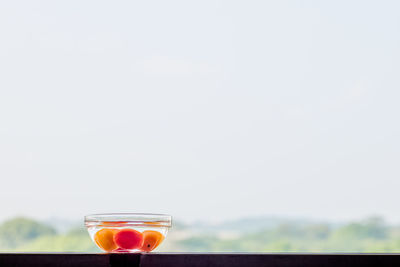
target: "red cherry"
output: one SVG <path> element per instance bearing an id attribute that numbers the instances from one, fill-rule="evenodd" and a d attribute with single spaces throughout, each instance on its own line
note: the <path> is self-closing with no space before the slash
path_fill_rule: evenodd
<path id="1" fill-rule="evenodd" d="M 132 229 L 123 229 L 116 233 L 114 237 L 114 241 L 117 245 L 119 247 L 123 249 L 135 249 L 141 247 L 143 243 L 143 237 L 142 233 Z"/>

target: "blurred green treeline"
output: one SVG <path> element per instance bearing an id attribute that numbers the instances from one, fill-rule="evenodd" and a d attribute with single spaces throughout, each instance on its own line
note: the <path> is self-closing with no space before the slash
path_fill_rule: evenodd
<path id="1" fill-rule="evenodd" d="M 187 224 L 175 223 L 166 240 L 157 251 L 186 252 L 400 252 L 400 227 L 386 225 L 381 217 L 372 217 L 361 221 L 337 225 L 326 223 L 300 222 L 280 220 L 269 223 L 268 218 L 258 219 L 244 219 L 231 223 L 221 224 L 217 227 L 204 224 Z M 23 217 L 18 217 L 3 222 L 0 226 L 0 251 L 5 252 L 100 252 L 92 242 L 85 228 L 81 226 L 72 227 L 66 231 L 60 231 L 50 224 Z"/>

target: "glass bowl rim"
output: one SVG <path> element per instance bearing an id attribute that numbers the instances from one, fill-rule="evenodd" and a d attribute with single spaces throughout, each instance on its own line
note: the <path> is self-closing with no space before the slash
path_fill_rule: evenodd
<path id="1" fill-rule="evenodd" d="M 84 216 L 84 222 L 86 226 L 93 226 L 97 224 L 100 224 L 104 222 L 116 223 L 120 222 L 124 222 L 135 225 L 135 224 L 139 225 L 147 223 L 156 223 L 151 226 L 162 227 L 171 227 L 172 223 L 172 215 L 153 213 L 99 213 L 97 214 L 91 214 Z"/>

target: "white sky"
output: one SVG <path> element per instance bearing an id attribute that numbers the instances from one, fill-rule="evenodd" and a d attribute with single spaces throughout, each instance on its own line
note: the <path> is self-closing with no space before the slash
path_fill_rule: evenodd
<path id="1" fill-rule="evenodd" d="M 212 221 L 244 216 L 273 214 L 338 220 L 355 219 L 378 213 L 393 222 L 400 222 L 400 193 L 400 104 L 400 1 L 280 1 L 0 1 L 0 180 L 0 219 L 20 214 L 41 218 L 56 217 L 79 219 L 87 213 L 120 211 L 163 212 L 185 220 L 202 219 Z"/>

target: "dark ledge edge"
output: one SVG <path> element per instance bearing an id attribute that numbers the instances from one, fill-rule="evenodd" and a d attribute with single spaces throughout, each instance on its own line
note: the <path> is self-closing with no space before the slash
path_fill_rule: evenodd
<path id="1" fill-rule="evenodd" d="M 280 253 L 276 254 L 254 253 L 160 253 L 138 254 L 92 254 L 70 253 L 0 253 L 0 267 L 30 267 L 34 266 L 53 267 L 79 267 L 83 266 L 98 267 L 199 267 L 207 266 L 224 267 L 258 266 L 263 267 L 362 267 L 373 267 L 371 266 L 389 267 L 400 266 L 400 254 L 340 254 L 336 253 L 328 254 L 308 254 Z"/>

